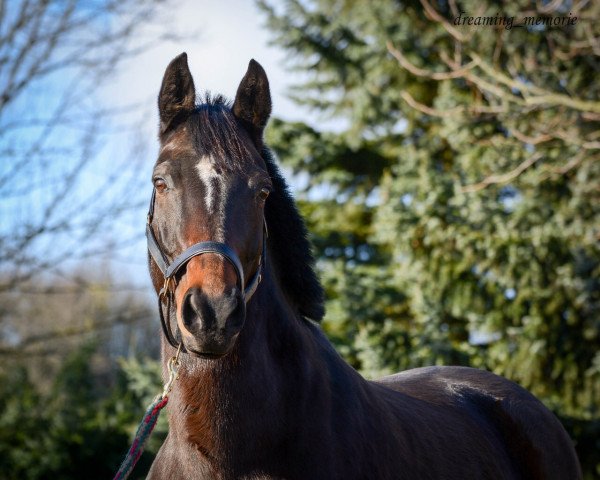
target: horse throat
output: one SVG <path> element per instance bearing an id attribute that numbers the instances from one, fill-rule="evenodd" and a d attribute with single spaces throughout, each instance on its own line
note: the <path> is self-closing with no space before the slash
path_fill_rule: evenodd
<path id="1" fill-rule="evenodd" d="M 303 320 L 296 317 L 275 282 L 275 277 L 269 269 L 248 307 L 245 325 L 233 350 L 221 359 L 204 359 L 189 355 L 182 355 L 180 372 L 168 405 L 170 430 L 169 437 L 179 443 L 183 443 L 200 454 L 199 460 L 210 463 L 212 468 L 219 471 L 231 469 L 230 462 L 242 463 L 258 454 L 253 445 L 276 445 L 284 442 L 286 434 L 285 427 L 290 410 L 290 399 L 294 397 L 287 390 L 284 371 L 298 366 L 293 364 L 301 354 Z M 171 356 L 171 348 L 163 339 L 163 362 Z M 234 460 L 229 452 L 236 451 Z"/>

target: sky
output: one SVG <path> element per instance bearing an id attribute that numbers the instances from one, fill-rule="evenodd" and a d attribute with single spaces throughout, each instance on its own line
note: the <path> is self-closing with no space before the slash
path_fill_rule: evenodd
<path id="1" fill-rule="evenodd" d="M 265 17 L 251 0 L 230 0 L 226 2 L 211 0 L 187 0 L 173 14 L 175 32 L 183 35 L 196 32 L 183 41 L 167 42 L 141 56 L 121 69 L 121 74 L 106 92 L 105 102 L 127 103 L 148 100 L 149 111 L 145 118 L 144 128 L 155 129 L 158 123 L 156 99 L 166 66 L 176 56 L 183 52 L 188 53 L 188 63 L 194 79 L 197 93 L 207 90 L 233 98 L 239 83 L 246 71 L 249 60 L 253 58 L 261 64 L 266 71 L 269 79 L 273 104 L 273 115 L 290 120 L 306 120 L 311 114 L 300 109 L 286 97 L 286 90 L 295 80 L 285 69 L 286 52 L 269 44 L 269 34 L 264 26 Z"/>

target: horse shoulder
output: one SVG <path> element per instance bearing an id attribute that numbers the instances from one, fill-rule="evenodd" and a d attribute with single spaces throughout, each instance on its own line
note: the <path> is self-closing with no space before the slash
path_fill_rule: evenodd
<path id="1" fill-rule="evenodd" d="M 409 397 L 437 405 L 444 405 L 478 420 L 482 419 L 492 427 L 504 445 L 519 471 L 526 473 L 527 479 L 580 479 L 582 475 L 572 441 L 557 418 L 536 398 L 526 390 L 513 382 L 487 371 L 465 367 L 425 367 L 407 371 L 381 378 L 376 382 Z"/>

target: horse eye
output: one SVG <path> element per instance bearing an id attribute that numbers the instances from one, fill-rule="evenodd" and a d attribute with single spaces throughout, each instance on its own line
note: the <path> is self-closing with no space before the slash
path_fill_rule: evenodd
<path id="1" fill-rule="evenodd" d="M 261 200 L 265 201 L 269 195 L 270 194 L 270 190 L 267 188 L 265 187 L 260 190 L 259 195 L 258 195 Z"/>
<path id="2" fill-rule="evenodd" d="M 154 188 L 159 192 L 163 192 L 167 187 L 165 180 L 159 177 L 153 180 Z"/>

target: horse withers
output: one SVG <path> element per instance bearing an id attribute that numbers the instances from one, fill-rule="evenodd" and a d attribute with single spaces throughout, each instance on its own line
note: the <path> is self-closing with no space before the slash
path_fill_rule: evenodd
<path id="1" fill-rule="evenodd" d="M 180 373 L 168 403 L 169 433 L 151 468 L 149 479 L 304 479 L 308 480 L 397 479 L 579 479 L 581 472 L 571 440 L 553 414 L 525 390 L 510 381 L 481 370 L 455 367 L 435 367 L 412 370 L 371 382 L 364 379 L 337 354 L 317 324 L 324 315 L 323 290 L 315 274 L 306 229 L 281 174 L 262 138 L 272 108 L 266 72 L 252 60 L 231 105 L 221 97 L 206 97 L 199 105 L 185 53 L 172 60 L 165 73 L 159 96 L 160 152 L 153 173 L 154 188 L 148 225 L 150 275 L 158 295 L 163 327 L 162 353 L 165 376 L 168 361 L 180 344 L 182 349 Z"/>

